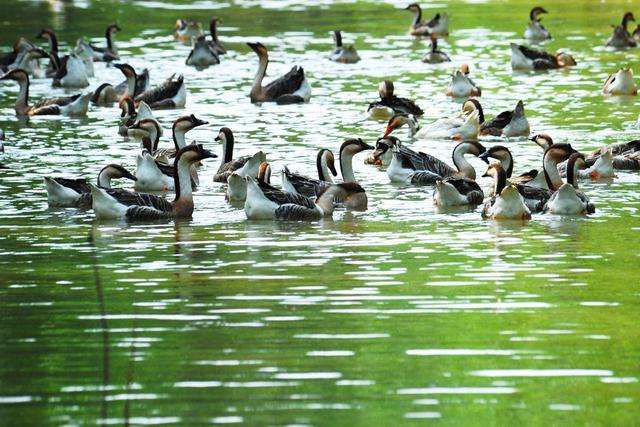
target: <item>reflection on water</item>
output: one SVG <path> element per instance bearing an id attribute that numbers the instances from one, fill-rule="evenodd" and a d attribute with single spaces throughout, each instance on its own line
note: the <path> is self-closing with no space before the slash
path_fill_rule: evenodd
<path id="1" fill-rule="evenodd" d="M 555 423 L 560 410 L 565 424 L 632 425 L 638 417 L 637 263 L 636 236 L 639 174 L 622 172 L 612 181 L 580 183 L 599 210 L 590 218 L 535 217 L 526 223 L 482 221 L 478 209 L 439 209 L 432 204 L 432 189 L 391 185 L 385 172 L 363 164 L 363 154 L 354 158 L 354 172 L 369 194 L 368 212 L 337 211 L 333 219 L 310 224 L 246 220 L 242 210 L 225 202 L 225 187 L 212 182 L 216 160 L 204 164 L 192 221 L 132 225 L 95 221 L 92 212 L 48 208 L 42 176 L 95 176 L 106 161 L 134 168 L 137 142 L 117 136 L 118 108 L 92 108 L 87 118 L 17 120 L 12 109 L 18 86 L 4 82 L 0 86 L 0 122 L 7 135 L 6 152 L 0 160 L 11 168 L 0 172 L 0 317 L 3 321 L 0 411 L 9 424 L 55 425 L 104 424 L 390 425 L 435 419 L 450 425 L 503 424 L 517 416 L 532 424 Z M 378 81 L 393 78 L 399 95 L 416 98 L 426 111 L 422 125 L 460 110 L 459 103 L 446 98 L 443 91 L 456 64 L 469 61 L 474 79 L 483 89 L 483 105 L 488 118 L 524 100 L 532 129 L 587 152 L 604 144 L 635 139 L 636 100 L 601 96 L 603 78 L 622 64 L 638 63 L 640 50 L 614 51 L 599 47 L 628 3 L 589 3 L 587 7 L 551 2 L 544 20 L 556 38 L 543 46 L 549 52 L 561 48 L 573 53 L 580 66 L 554 73 L 511 73 L 508 44 L 521 35 L 530 5 L 470 2 L 450 3 L 452 35 L 441 43 L 454 62 L 433 67 L 419 62 L 429 42 L 413 40 L 404 35 L 412 16 L 394 3 L 270 1 L 240 1 L 231 3 L 146 1 L 113 5 L 113 16 L 98 2 L 21 2 L 0 25 L 5 52 L 14 38 L 51 26 L 58 30 L 63 52 L 83 34 L 99 44 L 105 20 L 117 20 L 123 30 L 116 37 L 121 56 L 137 68 L 149 67 L 153 84 L 173 73 L 184 73 L 189 91 L 186 110 L 156 112 L 166 131 L 178 114 L 189 112 L 212 123 L 187 135 L 221 153 L 214 139 L 221 125 L 235 130 L 237 156 L 265 150 L 277 176 L 283 164 L 303 173 L 315 175 L 315 154 L 321 146 L 336 151 L 343 139 L 356 135 L 371 143 L 380 135 L 384 124 L 363 120 L 367 103 L 375 99 Z M 258 60 L 243 43 L 260 40 L 271 48 L 270 76 L 281 74 L 295 64 L 303 65 L 313 87 L 312 101 L 304 106 L 251 105 L 247 96 Z M 230 51 L 218 65 L 199 72 L 182 64 L 190 47 L 175 44 L 170 32 L 174 21 L 184 16 L 205 22 L 213 12 L 223 18 L 220 37 Z M 514 154 L 516 173 L 540 166 L 540 149 L 529 141 L 489 139 L 483 145 L 507 144 Z M 349 66 L 325 59 L 332 46 L 330 31 L 339 27 L 356 46 L 363 61 Z M 406 142 L 449 162 L 453 143 L 445 141 Z M 122 80 L 119 70 L 98 63 L 92 86 Z M 55 92 L 47 80 L 33 80 L 32 101 Z M 480 176 L 487 165 L 471 158 Z M 160 145 L 172 146 L 168 130 Z M 480 185 L 488 191 L 492 183 L 481 177 Z M 427 6 L 442 11 L 444 3 Z"/>

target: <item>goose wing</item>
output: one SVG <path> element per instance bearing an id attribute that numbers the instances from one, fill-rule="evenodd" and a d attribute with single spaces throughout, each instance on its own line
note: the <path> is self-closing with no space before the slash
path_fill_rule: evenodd
<path id="1" fill-rule="evenodd" d="M 537 187 L 521 184 L 517 184 L 516 187 L 519 192 L 522 196 L 528 208 L 533 212 L 541 212 L 547 203 L 550 199 L 555 193 L 554 191 Z"/>
<path id="2" fill-rule="evenodd" d="M 559 67 L 555 59 L 552 61 L 550 61 L 546 59 L 534 59 L 533 62 L 533 68 L 537 70 L 555 69 Z"/>
<path id="3" fill-rule="evenodd" d="M 467 200 L 472 204 L 482 204 L 484 197 L 484 193 L 476 181 L 465 177 L 449 177 L 442 181 L 450 184 L 454 186 L 459 193 L 464 196 L 467 196 Z"/>
<path id="4" fill-rule="evenodd" d="M 292 220 L 311 221 L 319 219 L 322 215 L 320 213 L 315 207 L 311 208 L 303 206 L 296 204 L 284 204 L 275 209 L 275 218 L 283 220 Z"/>
<path id="5" fill-rule="evenodd" d="M 495 117 L 491 119 L 484 122 L 480 127 L 480 134 L 488 134 L 494 135 L 493 130 L 498 128 L 500 131 L 497 135 L 501 135 L 501 131 L 506 126 L 511 122 L 513 115 L 513 111 L 504 111 L 499 114 Z"/>
<path id="6" fill-rule="evenodd" d="M 63 186 L 71 189 L 76 192 L 81 194 L 86 193 L 90 193 L 91 189 L 87 182 L 87 180 L 83 178 L 76 179 L 64 178 L 53 178 L 55 182 Z"/>
<path id="7" fill-rule="evenodd" d="M 439 175 L 441 178 L 451 176 L 455 174 L 456 170 L 442 161 L 428 154 L 421 152 L 416 152 L 406 147 L 401 146 L 399 152 L 400 158 L 402 161 L 403 167 L 408 167 L 417 171 L 428 171 Z"/>
<path id="8" fill-rule="evenodd" d="M 57 105 L 55 106 L 64 106 L 72 103 L 78 99 L 82 94 L 78 94 L 72 96 L 48 98 L 40 100 L 36 103 L 31 106 L 35 109 L 47 106 Z"/>
<path id="9" fill-rule="evenodd" d="M 317 195 L 331 185 L 330 183 L 288 171 L 290 170 L 286 167 L 282 170 L 287 179 L 296 190 L 299 193 L 310 198 L 317 197 Z"/>
<path id="10" fill-rule="evenodd" d="M 263 88 L 268 97 L 272 99 L 276 99 L 280 96 L 293 93 L 299 89 L 305 77 L 303 68 L 298 66 L 293 66 L 289 72 L 271 82 Z"/>
<path id="11" fill-rule="evenodd" d="M 536 178 L 539 172 L 535 169 L 533 169 L 520 175 L 519 176 L 510 178 L 510 181 L 514 184 L 526 184 Z"/>
<path id="12" fill-rule="evenodd" d="M 172 76 L 166 80 L 159 86 L 145 91 L 135 97 L 135 102 L 138 103 L 142 101 L 150 105 L 154 104 L 163 100 L 170 99 L 177 95 L 178 92 L 183 84 L 184 78 L 181 74 L 175 81 Z"/>
<path id="13" fill-rule="evenodd" d="M 149 221 L 154 220 L 165 219 L 171 217 L 171 211 L 161 211 L 156 209 L 152 207 L 144 206 L 132 206 L 126 210 L 126 218 L 132 220 L 145 220 Z"/>
<path id="14" fill-rule="evenodd" d="M 310 209 L 315 209 L 315 203 L 307 197 L 306 197 L 301 194 L 283 191 L 261 181 L 257 182 L 266 197 L 273 202 L 279 205 L 285 205 L 289 204 L 298 205 Z"/>
<path id="15" fill-rule="evenodd" d="M 251 156 L 242 156 L 242 157 L 234 159 L 221 165 L 220 166 L 217 172 L 214 176 L 214 182 L 227 182 L 227 179 L 232 173 L 241 168 L 253 157 Z"/>
<path id="16" fill-rule="evenodd" d="M 539 59 L 547 61 L 556 64 L 556 57 L 546 52 L 533 49 L 529 48 L 525 46 L 519 45 L 518 48 L 522 53 L 526 57 L 535 61 Z"/>
<path id="17" fill-rule="evenodd" d="M 56 104 L 52 104 L 50 105 L 45 105 L 40 107 L 34 106 L 31 107 L 28 112 L 29 115 L 56 115 L 60 114 L 60 106 Z"/>
<path id="18" fill-rule="evenodd" d="M 390 101 L 388 106 L 393 108 L 396 113 L 401 113 L 412 114 L 416 116 L 420 116 L 424 114 L 424 111 L 412 100 L 406 98 L 402 98 L 394 96 Z"/>
<path id="19" fill-rule="evenodd" d="M 165 198 L 149 194 L 133 192 L 122 189 L 104 189 L 107 193 L 121 204 L 127 206 L 134 206 L 151 208 L 158 211 L 167 213 L 172 212 L 173 207 L 170 201 Z"/>

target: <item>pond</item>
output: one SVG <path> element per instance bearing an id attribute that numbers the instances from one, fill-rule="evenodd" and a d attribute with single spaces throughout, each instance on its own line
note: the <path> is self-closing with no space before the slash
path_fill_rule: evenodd
<path id="1" fill-rule="evenodd" d="M 440 210 L 432 204 L 432 188 L 391 185 L 385 171 L 363 163 L 364 153 L 354 157 L 355 174 L 367 191 L 370 208 L 365 212 L 336 211 L 332 220 L 308 223 L 247 221 L 244 211 L 225 202 L 225 186 L 211 182 L 220 159 L 204 161 L 191 221 L 132 224 L 96 220 L 92 211 L 48 208 L 43 176 L 94 177 L 104 164 L 114 162 L 134 170 L 138 142 L 117 135 L 119 108 L 91 107 L 86 118 L 47 117 L 21 121 L 14 116 L 15 82 L 0 83 L 0 126 L 7 135 L 0 173 L 0 311 L 1 322 L 0 418 L 5 425 L 165 424 L 316 425 L 424 425 L 426 421 L 446 425 L 633 425 L 640 415 L 639 264 L 636 240 L 640 235 L 640 173 L 619 171 L 610 182 L 580 182 L 597 209 L 593 216 L 573 218 L 537 214 L 527 223 L 482 221 L 479 209 Z M 469 63 L 488 117 L 510 108 L 523 99 L 533 133 L 545 133 L 586 153 L 603 145 L 637 139 L 638 100 L 606 98 L 600 92 L 606 76 L 623 66 L 639 68 L 640 50 L 613 51 L 603 47 L 612 27 L 633 4 L 623 1 L 545 2 L 544 23 L 554 38 L 542 46 L 547 52 L 562 49 L 574 55 L 577 67 L 542 73 L 515 73 L 511 71 L 509 42 L 521 42 L 530 2 L 456 1 L 429 4 L 424 15 L 446 10 L 450 15 L 450 36 L 439 44 L 454 62 L 431 66 L 420 61 L 430 43 L 406 35 L 412 16 L 393 2 L 262 0 L 175 2 L 163 1 L 1 1 L 0 50 L 7 51 L 20 35 L 33 40 L 42 27 L 55 28 L 64 53 L 82 36 L 103 44 L 104 26 L 116 20 L 122 29 L 115 38 L 122 59 L 137 68 L 148 67 L 154 85 L 174 73 L 184 74 L 188 89 L 186 108 L 155 113 L 166 129 L 161 144 L 170 146 L 170 125 L 177 116 L 190 113 L 211 123 L 187 134 L 220 155 L 221 147 L 214 139 L 225 125 L 236 133 L 238 155 L 264 150 L 279 182 L 282 166 L 314 176 L 317 149 L 337 149 L 347 137 L 360 137 L 371 145 L 383 133 L 384 123 L 364 120 L 367 104 L 376 99 L 378 82 L 393 79 L 398 95 L 416 99 L 426 112 L 422 124 L 458 111 L 461 105 L 443 95 L 451 74 L 461 62 Z M 271 51 L 268 76 L 279 76 L 295 64 L 303 66 L 312 87 L 312 101 L 303 105 L 251 105 L 248 95 L 258 59 L 245 42 L 262 41 Z M 190 48 L 173 40 L 173 24 L 181 16 L 206 23 L 213 14 L 221 17 L 220 38 L 229 51 L 220 64 L 201 71 L 183 65 Z M 517 172 L 540 166 L 541 148 L 525 139 L 481 139 L 482 145 L 506 144 L 514 151 Z M 362 60 L 352 66 L 328 61 L 334 29 L 343 29 L 345 41 L 356 44 Z M 449 161 L 452 141 L 410 142 L 404 128 L 395 133 L 410 146 Z M 122 80 L 119 70 L 97 62 L 92 86 Z M 51 88 L 48 78 L 32 81 L 31 99 L 66 92 Z M 471 162 L 481 176 L 487 166 L 475 157 Z M 488 192 L 491 179 L 479 178 L 480 185 Z"/>

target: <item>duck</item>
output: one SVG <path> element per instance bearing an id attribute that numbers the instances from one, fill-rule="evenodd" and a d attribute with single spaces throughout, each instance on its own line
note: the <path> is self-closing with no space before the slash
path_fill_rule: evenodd
<path id="1" fill-rule="evenodd" d="M 136 132 L 132 127 L 137 121 L 149 118 L 157 121 L 153 115 L 151 108 L 143 101 L 139 103 L 137 112 L 133 99 L 129 96 L 124 96 L 119 103 L 119 107 L 121 108 L 121 112 L 119 130 L 119 135 L 124 136 L 136 136 Z M 158 122 L 159 136 L 162 136 L 162 130 Z"/>
<path id="2" fill-rule="evenodd" d="M 335 46 L 334 50 L 330 53 L 329 59 L 335 62 L 343 63 L 347 64 L 357 63 L 361 59 L 353 45 L 343 45 L 341 31 L 337 30 L 333 32 L 334 36 Z"/>
<path id="3" fill-rule="evenodd" d="M 476 85 L 469 77 L 469 68 L 468 64 L 462 64 L 459 70 L 456 71 L 452 76 L 451 81 L 448 85 L 445 92 L 446 95 L 456 98 L 466 98 L 476 96 L 481 96 L 481 88 Z"/>
<path id="4" fill-rule="evenodd" d="M 485 201 L 482 213 L 483 219 L 504 220 L 527 220 L 531 219 L 531 212 L 524 202 L 523 198 L 513 184 L 507 184 L 506 174 L 501 165 L 496 163 L 491 163 L 483 176 L 493 177 L 494 181 L 493 195 Z"/>
<path id="5" fill-rule="evenodd" d="M 308 197 L 316 197 L 332 183 L 330 178 L 324 169 L 320 175 L 320 169 L 322 165 L 322 159 L 318 157 L 319 177 L 321 178 L 318 180 L 290 172 L 286 166 L 283 172 L 283 190 L 300 193 Z M 343 182 L 357 182 L 356 178 L 353 171 L 353 157 L 360 152 L 367 150 L 373 150 L 374 147 L 366 143 L 359 138 L 351 138 L 344 141 L 339 150 L 339 159 Z M 332 153 L 329 158 L 333 159 Z M 341 202 L 341 200 L 336 200 L 336 202 Z"/>
<path id="6" fill-rule="evenodd" d="M 194 42 L 193 47 L 185 61 L 186 65 L 193 66 L 198 69 L 202 69 L 212 65 L 220 64 L 219 56 L 204 35 L 197 38 Z"/>
<path id="7" fill-rule="evenodd" d="M 183 75 L 180 75 L 174 80 L 175 74 L 166 79 L 160 86 L 154 88 L 148 89 L 136 96 L 134 98 L 135 103 L 138 104 L 143 101 L 149 105 L 152 109 L 183 108 L 185 106 L 187 93 Z"/>
<path id="8" fill-rule="evenodd" d="M 607 95 L 620 95 L 637 96 L 637 86 L 633 78 L 633 71 L 629 68 L 621 68 L 616 72 L 611 74 L 606 80 L 603 87 L 603 93 Z"/>
<path id="9" fill-rule="evenodd" d="M 409 30 L 410 35 L 421 36 L 434 34 L 437 36 L 448 36 L 448 16 L 446 12 L 442 14 L 438 13 L 429 21 L 422 21 L 422 13 L 421 8 L 417 3 L 412 3 L 404 9 L 414 13 L 414 19 Z"/>
<path id="10" fill-rule="evenodd" d="M 451 60 L 447 54 L 440 50 L 438 50 L 437 41 L 437 34 L 431 34 L 431 47 L 429 52 L 422 58 L 422 62 L 427 63 L 434 64 L 446 62 L 451 62 Z"/>
<path id="11" fill-rule="evenodd" d="M 92 205 L 95 214 L 98 219 L 110 219 L 114 220 L 121 219 L 128 221 L 144 221 L 177 218 L 191 218 L 194 210 L 194 204 L 190 179 L 190 166 L 205 159 L 218 157 L 206 149 L 201 144 L 184 146 L 177 154 L 174 164 L 174 175 L 175 199 L 171 201 L 155 195 L 139 193 L 118 189 L 102 189 L 90 183 L 93 200 Z"/>
<path id="12" fill-rule="evenodd" d="M 316 158 L 316 164 L 318 175 L 318 179 L 311 178 L 303 175 L 291 172 L 286 165 L 283 169 L 282 180 L 282 188 L 287 191 L 299 193 L 311 198 L 317 197 L 317 194 L 326 187 L 334 184 L 331 175 L 337 176 L 337 171 L 335 167 L 335 161 L 333 151 L 323 148 L 318 151 Z"/>
<path id="13" fill-rule="evenodd" d="M 84 62 L 74 52 L 60 59 L 60 66 L 53 78 L 52 85 L 53 87 L 76 88 L 83 88 L 89 86 L 89 78 L 86 72 Z"/>
<path id="14" fill-rule="evenodd" d="M 44 177 L 44 181 L 48 196 L 48 203 L 50 207 L 72 207 L 84 209 L 90 209 L 92 204 L 91 190 L 86 179 L 82 178 L 78 179 L 74 179 L 55 177 Z M 98 174 L 97 185 L 101 188 L 111 188 L 111 181 L 114 179 L 126 178 L 135 182 L 137 178 L 123 167 L 116 164 L 109 164 L 102 168 Z"/>
<path id="15" fill-rule="evenodd" d="M 469 154 L 477 157 L 486 150 L 478 141 L 464 141 L 456 145 L 453 150 L 452 157 L 455 168 L 450 166 L 444 162 L 432 156 L 422 152 L 416 152 L 400 144 L 399 140 L 392 136 L 387 136 L 393 148 L 393 155 L 392 160 L 387 170 L 387 174 L 392 182 L 419 185 L 430 185 L 438 181 L 451 176 L 462 177 L 475 180 L 476 172 L 472 165 L 467 162 L 464 155 Z"/>
<path id="16" fill-rule="evenodd" d="M 615 26 L 612 34 L 607 40 L 605 45 L 611 47 L 617 48 L 636 47 L 637 45 L 637 41 L 630 33 L 628 29 L 628 23 L 631 21 L 636 22 L 632 12 L 626 12 L 623 16 L 622 20 L 620 25 Z"/>
<path id="17" fill-rule="evenodd" d="M 552 38 L 549 32 L 541 23 L 541 18 L 538 16 L 543 13 L 549 13 L 543 8 L 538 6 L 531 9 L 530 14 L 530 20 L 525 30 L 524 34 L 524 38 L 535 42 L 540 41 L 548 40 Z"/>
<path id="18" fill-rule="evenodd" d="M 257 181 L 254 177 L 246 176 L 247 186 L 247 195 L 244 208 L 247 219 L 268 220 L 316 221 L 326 217 L 331 219 L 335 206 L 334 199 L 343 200 L 345 207 L 357 206 L 362 205 L 361 198 L 366 195 L 365 191 L 358 183 L 352 182 L 333 184 L 318 196 L 315 201 L 301 194 L 283 191 L 263 182 Z"/>
<path id="19" fill-rule="evenodd" d="M 94 92 L 90 101 L 95 105 L 107 106 L 117 102 L 124 97 L 131 98 L 136 90 L 136 71 L 128 64 L 114 64 L 114 67 L 120 70 L 126 79 L 127 85 L 123 87 L 119 86 L 114 87 L 112 84 L 106 83 L 101 84 Z"/>
<path id="20" fill-rule="evenodd" d="M 542 51 L 529 48 L 515 43 L 510 44 L 512 53 L 511 60 L 511 65 L 513 70 L 544 70 L 564 68 L 577 65 L 575 59 L 569 54 L 559 51 L 555 55 Z"/>
<path id="21" fill-rule="evenodd" d="M 227 51 L 219 40 L 217 34 L 217 24 L 221 22 L 219 18 L 214 15 L 210 20 L 210 24 L 209 26 L 211 39 L 210 46 L 217 55 L 223 55 L 227 53 Z"/>
<path id="22" fill-rule="evenodd" d="M 561 185 L 553 194 L 544 207 L 544 212 L 559 215 L 583 215 L 595 213 L 595 207 L 589 200 L 586 195 L 578 190 L 577 171 L 587 167 L 586 162 L 583 154 L 575 152 L 569 158 L 567 164 L 567 182 Z"/>
<path id="23" fill-rule="evenodd" d="M 115 23 L 107 26 L 105 30 L 105 35 L 107 47 L 99 47 L 93 44 L 89 44 L 93 52 L 93 61 L 109 62 L 121 59 L 117 51 L 114 40 L 114 34 L 122 29 Z"/>
<path id="24" fill-rule="evenodd" d="M 422 116 L 424 112 L 414 101 L 406 98 L 401 98 L 394 95 L 394 85 L 392 81 L 388 80 L 384 80 L 378 84 L 378 89 L 380 100 L 370 103 L 367 110 L 368 118 L 374 120 L 389 120 L 395 114 L 411 114 L 414 116 Z"/>
<path id="25" fill-rule="evenodd" d="M 179 41 L 185 44 L 191 43 L 192 39 L 195 39 L 203 35 L 202 26 L 196 21 L 181 19 L 176 20 L 175 28 L 174 37 Z"/>
<path id="26" fill-rule="evenodd" d="M 503 136 L 509 138 L 521 136 L 530 136 L 530 127 L 524 111 L 524 103 L 520 100 L 513 111 L 504 111 L 502 112 L 492 119 L 485 121 L 480 126 L 479 135 Z"/>
<path id="27" fill-rule="evenodd" d="M 220 165 L 216 173 L 213 178 L 213 182 L 226 183 L 229 177 L 235 172 L 243 176 L 257 176 L 258 168 L 261 163 L 266 161 L 266 156 L 261 150 L 252 156 L 245 156 L 234 159 L 233 154 L 235 139 L 232 131 L 227 127 L 221 127 L 215 141 L 220 141 L 223 146 L 223 157 Z M 250 159 L 255 157 L 259 160 L 257 163 L 255 161 L 247 165 Z"/>
<path id="28" fill-rule="evenodd" d="M 47 115 L 86 115 L 89 103 L 91 97 L 91 93 L 43 99 L 32 105 L 28 105 L 28 96 L 30 83 L 28 74 L 23 69 L 14 69 L 1 76 L 0 80 L 13 80 L 19 83 L 20 89 L 16 100 L 15 109 L 17 115 L 22 116 Z"/>
<path id="29" fill-rule="evenodd" d="M 259 59 L 259 66 L 250 93 L 250 99 L 252 103 L 271 102 L 275 102 L 279 104 L 305 103 L 309 101 L 311 94 L 311 88 L 305 76 L 303 68 L 295 65 L 288 73 L 272 81 L 267 86 L 262 86 L 269 60 L 267 48 L 259 42 L 257 43 L 246 43 L 257 55 Z"/>

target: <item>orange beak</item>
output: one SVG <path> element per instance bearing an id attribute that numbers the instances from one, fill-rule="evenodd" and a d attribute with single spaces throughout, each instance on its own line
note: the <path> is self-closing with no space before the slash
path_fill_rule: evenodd
<path id="1" fill-rule="evenodd" d="M 383 138 L 386 137 L 393 132 L 394 129 L 389 125 L 388 125 L 384 133 Z"/>
<path id="2" fill-rule="evenodd" d="M 459 141 L 463 138 L 462 137 L 460 134 L 456 134 L 452 136 L 451 139 L 455 141 Z"/>
<path id="3" fill-rule="evenodd" d="M 600 174 L 596 171 L 592 171 L 590 174 L 591 178 L 594 180 L 598 180 L 600 178 Z"/>

